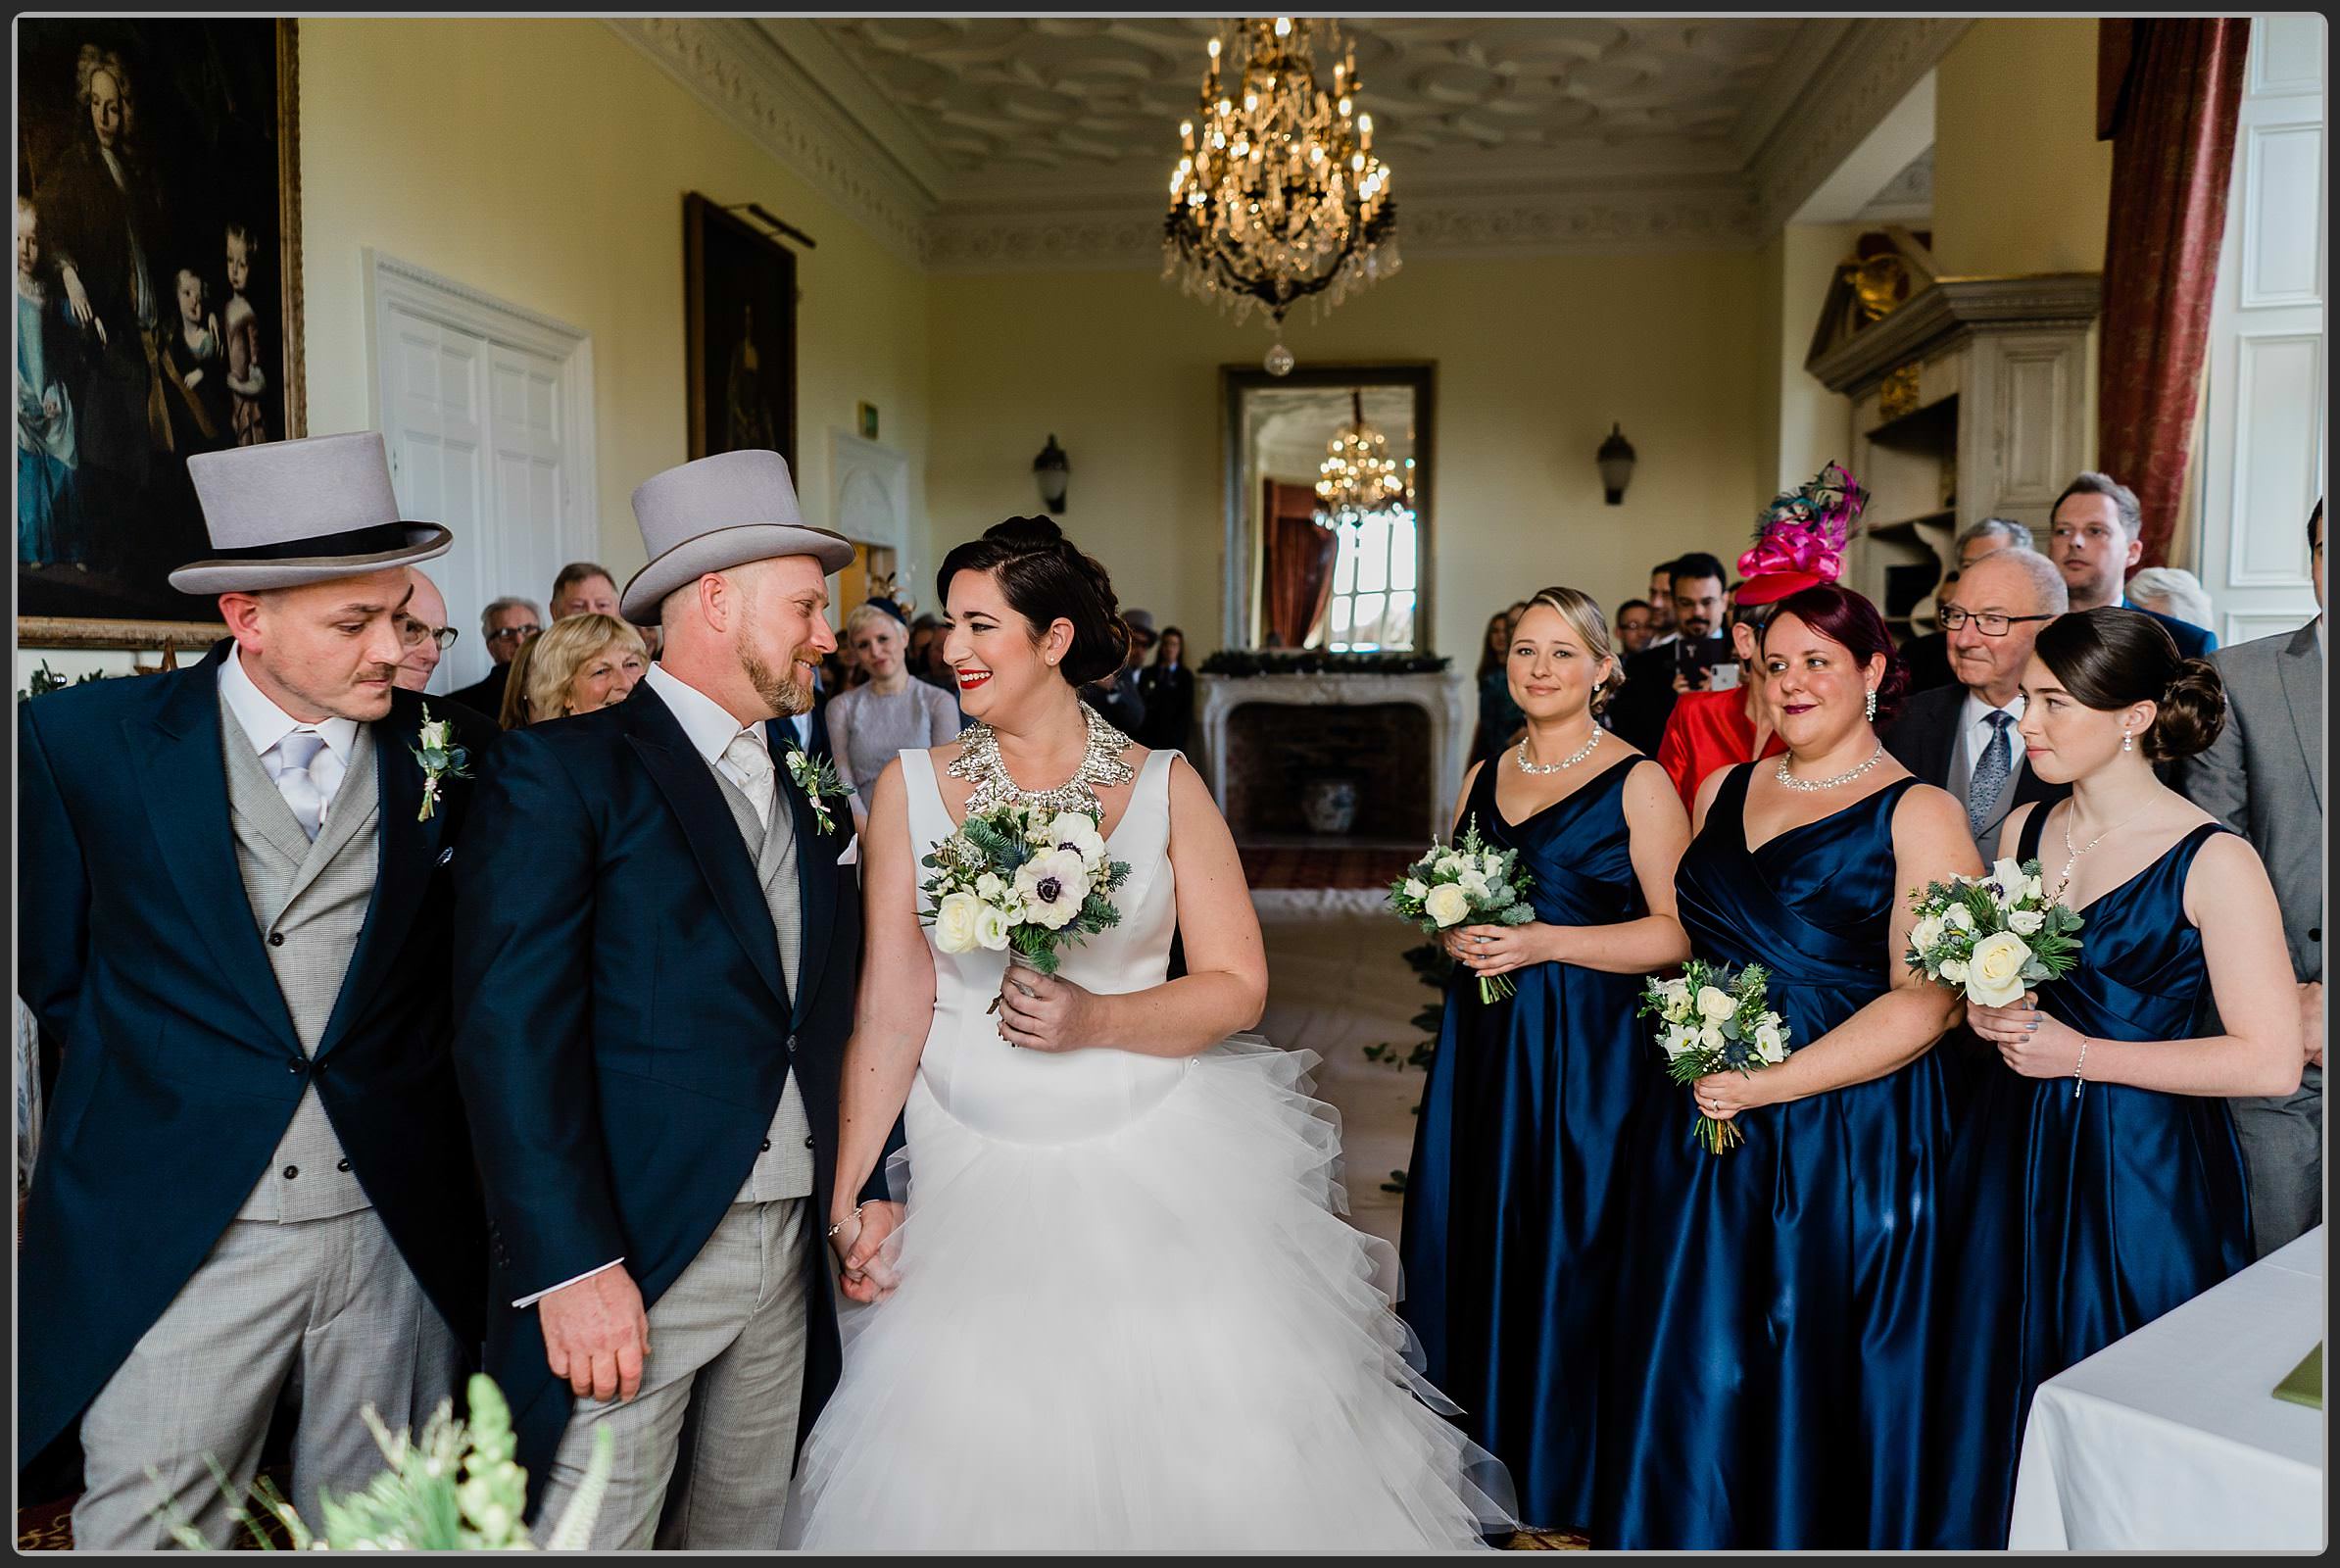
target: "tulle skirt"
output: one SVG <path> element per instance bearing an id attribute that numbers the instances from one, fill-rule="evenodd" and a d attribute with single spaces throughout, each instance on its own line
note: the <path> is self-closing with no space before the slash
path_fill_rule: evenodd
<path id="1" fill-rule="evenodd" d="M 1390 1307 L 1399 1287 L 1394 1250 L 1344 1223 L 1337 1112 L 1306 1093 L 1313 1056 L 1239 1036 L 1193 1059 L 1181 1084 L 1150 1111 L 1101 1137 L 1048 1145 L 998 1141 L 952 1119 L 919 1081 L 905 1108 L 911 1181 L 890 1297 L 846 1312 L 844 1376 L 801 1454 L 788 1544 L 825 1549 L 1367 1550 L 1478 1547 L 1484 1534 L 1515 1528 L 1510 1485 L 1499 1464 L 1441 1416 L 1455 1408 L 1419 1376 L 1419 1350 Z M 902 1155 L 889 1175 L 902 1197 Z"/>

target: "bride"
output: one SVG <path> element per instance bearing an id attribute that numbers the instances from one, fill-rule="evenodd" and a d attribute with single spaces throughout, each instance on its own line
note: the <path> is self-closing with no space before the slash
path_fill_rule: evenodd
<path id="1" fill-rule="evenodd" d="M 951 746 L 902 753 L 876 782 L 865 848 L 866 954 L 843 1078 L 838 1192 L 859 1193 L 899 1113 L 908 1142 L 888 1172 L 899 1203 L 838 1204 L 831 1238 L 850 1298 L 844 1377 L 802 1450 L 791 1543 L 811 1548 L 1197 1550 L 1454 1547 L 1512 1525 L 1508 1478 L 1437 1412 L 1455 1408 L 1414 1372 L 1396 1316 L 1394 1253 L 1342 1221 L 1337 1115 L 1303 1091 L 1309 1056 L 1240 1034 L 1260 1019 L 1268 984 L 1260 934 L 1233 840 L 1202 781 L 1177 753 L 1140 749 L 1077 700 L 1076 687 L 1119 669 L 1127 637 L 1106 573 L 1045 518 L 1011 518 L 950 553 L 939 575 L 949 620 L 944 652 L 973 725 Z M 1116 927 L 1066 950 L 1056 978 L 1007 970 L 1000 953 L 941 954 L 921 932 L 920 859 L 972 811 L 1014 800 L 1100 812 L 1112 858 L 1131 863 Z M 1173 934 L 1183 934 L 1187 972 L 1166 980 Z"/>

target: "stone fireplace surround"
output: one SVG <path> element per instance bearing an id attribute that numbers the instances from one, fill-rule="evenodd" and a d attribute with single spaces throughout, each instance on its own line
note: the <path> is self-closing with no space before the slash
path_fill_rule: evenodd
<path id="1" fill-rule="evenodd" d="M 1468 681 L 1460 671 L 1450 668 L 1441 672 L 1406 675 L 1364 673 L 1285 673 L 1244 676 L 1197 675 L 1197 730 L 1200 768 L 1223 809 L 1227 809 L 1239 760 L 1230 752 L 1233 715 L 1241 709 L 1261 704 L 1313 708 L 1409 705 L 1422 710 L 1428 721 L 1427 770 L 1418 799 L 1428 803 L 1406 836 L 1420 835 L 1422 843 L 1446 836 L 1461 777 L 1467 765 L 1469 741 Z M 1240 840 L 1246 824 L 1234 822 Z M 1274 729 L 1261 732 L 1272 740 Z"/>

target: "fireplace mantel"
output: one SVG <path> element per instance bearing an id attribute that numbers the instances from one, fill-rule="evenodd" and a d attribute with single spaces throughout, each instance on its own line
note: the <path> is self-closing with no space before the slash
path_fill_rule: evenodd
<path id="1" fill-rule="evenodd" d="M 1455 806 L 1455 793 L 1468 763 L 1470 730 L 1467 718 L 1468 679 L 1457 669 L 1418 674 L 1344 673 L 1281 673 L 1244 676 L 1197 675 L 1198 729 L 1203 773 L 1223 807 L 1228 797 L 1228 720 L 1237 709 L 1256 704 L 1315 707 L 1406 704 L 1423 709 L 1430 721 L 1435 773 L 1425 794 L 1433 808 L 1423 826 L 1427 838 L 1445 838 Z"/>

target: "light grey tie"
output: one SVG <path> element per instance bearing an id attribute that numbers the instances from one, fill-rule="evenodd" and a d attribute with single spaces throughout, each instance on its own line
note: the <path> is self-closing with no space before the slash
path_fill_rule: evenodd
<path id="1" fill-rule="evenodd" d="M 721 759 L 733 768 L 735 780 L 756 809 L 759 819 L 768 831 L 775 800 L 774 766 L 768 751 L 750 731 L 743 729 L 726 747 Z"/>
<path id="2" fill-rule="evenodd" d="M 311 730 L 294 730 L 283 737 L 274 748 L 279 763 L 273 780 L 307 836 L 314 842 L 321 829 L 328 794 L 312 772 L 312 765 L 325 749 L 324 738 Z"/>
<path id="3" fill-rule="evenodd" d="M 1994 731 L 1974 768 L 1969 784 L 1968 802 L 1971 829 L 1978 837 L 1991 818 L 1993 808 L 2011 773 L 2012 750 L 2007 732 L 2014 719 L 2005 710 L 1995 710 L 1984 715 Z"/>

